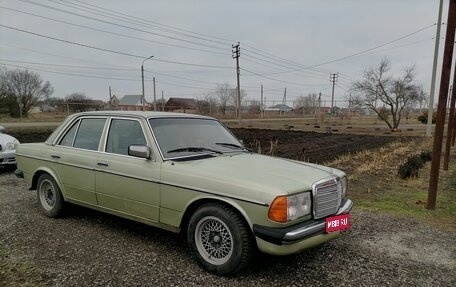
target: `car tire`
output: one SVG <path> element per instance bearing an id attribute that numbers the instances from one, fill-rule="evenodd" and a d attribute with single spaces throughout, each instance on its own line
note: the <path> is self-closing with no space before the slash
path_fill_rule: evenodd
<path id="1" fill-rule="evenodd" d="M 53 218 L 61 216 L 63 214 L 64 204 L 64 200 L 60 189 L 53 177 L 48 174 L 43 174 L 38 178 L 37 193 L 37 197 L 40 207 L 41 211 L 47 216 Z"/>
<path id="2" fill-rule="evenodd" d="M 193 256 L 197 261 L 199 265 L 208 271 L 220 275 L 229 275 L 237 273 L 247 266 L 252 257 L 254 249 L 252 237 L 250 231 L 240 216 L 231 209 L 223 205 L 215 203 L 211 203 L 200 206 L 191 216 L 187 230 L 187 239 Z"/>

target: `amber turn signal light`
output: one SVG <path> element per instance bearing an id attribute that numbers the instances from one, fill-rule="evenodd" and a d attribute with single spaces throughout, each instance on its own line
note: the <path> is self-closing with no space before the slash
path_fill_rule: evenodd
<path id="1" fill-rule="evenodd" d="M 283 223 L 287 222 L 287 200 L 286 196 L 279 196 L 274 199 L 269 208 L 268 215 L 269 219 L 273 220 L 274 221 Z"/>

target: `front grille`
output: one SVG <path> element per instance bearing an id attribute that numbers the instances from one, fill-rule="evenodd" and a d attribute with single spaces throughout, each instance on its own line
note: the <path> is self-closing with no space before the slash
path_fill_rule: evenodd
<path id="1" fill-rule="evenodd" d="M 336 213 L 340 205 L 341 195 L 339 191 L 338 186 L 340 179 L 338 178 L 330 178 L 332 179 L 325 180 L 321 182 L 317 182 L 313 187 L 314 205 L 314 218 L 317 219 L 325 217 L 332 215 Z"/>

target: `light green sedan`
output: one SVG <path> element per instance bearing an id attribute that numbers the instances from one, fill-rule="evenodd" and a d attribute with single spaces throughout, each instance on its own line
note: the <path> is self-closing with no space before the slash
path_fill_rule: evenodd
<path id="1" fill-rule="evenodd" d="M 16 153 L 18 169 L 15 173 L 36 191 L 42 213 L 50 217 L 58 217 L 64 212 L 66 203 L 77 204 L 175 232 L 185 232 L 192 253 L 199 265 L 210 272 L 222 275 L 237 273 L 247 266 L 256 249 L 268 254 L 281 255 L 296 253 L 338 237 L 342 231 L 349 228 L 352 201 L 345 198 L 347 186 L 346 176 L 342 171 L 318 165 L 257 154 L 247 149 L 225 126 L 215 119 L 208 117 L 184 114 L 156 112 L 130 112 L 107 111 L 79 113 L 69 116 L 50 136 L 44 143 L 19 144 Z"/>

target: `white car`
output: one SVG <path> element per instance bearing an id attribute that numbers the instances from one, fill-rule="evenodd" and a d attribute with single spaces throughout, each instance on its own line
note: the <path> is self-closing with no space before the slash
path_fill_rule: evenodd
<path id="1" fill-rule="evenodd" d="M 19 141 L 13 137 L 4 133 L 4 129 L 1 125 L 0 128 L 0 166 L 12 166 L 16 165 L 15 152 L 15 148 L 18 143 L 19 145 Z"/>

